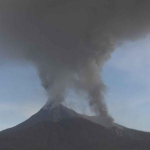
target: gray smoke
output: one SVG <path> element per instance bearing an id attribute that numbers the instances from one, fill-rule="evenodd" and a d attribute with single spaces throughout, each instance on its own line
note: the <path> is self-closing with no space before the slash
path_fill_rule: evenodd
<path id="1" fill-rule="evenodd" d="M 49 101 L 56 101 L 63 102 L 65 99 L 67 88 L 73 88 L 78 91 L 83 91 L 88 94 L 88 100 L 91 107 L 95 112 L 104 118 L 107 125 L 113 125 L 113 120 L 109 115 L 104 101 L 103 92 L 105 91 L 105 87 L 100 76 L 104 62 L 109 59 L 116 46 L 126 40 L 135 40 L 138 38 L 144 37 L 150 30 L 150 0 L 0 0 L 0 43 L 1 47 L 0 54 L 15 59 L 24 59 L 34 64 L 37 68 L 42 84 L 49 96 Z"/>

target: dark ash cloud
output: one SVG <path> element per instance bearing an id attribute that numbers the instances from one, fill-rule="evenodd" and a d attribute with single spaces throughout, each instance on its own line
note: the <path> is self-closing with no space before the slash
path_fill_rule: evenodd
<path id="1" fill-rule="evenodd" d="M 88 100 L 91 107 L 95 112 L 105 118 L 105 122 L 109 126 L 113 124 L 113 120 L 109 115 L 104 100 L 103 94 L 105 87 L 99 74 L 100 74 L 105 61 L 110 58 L 111 54 L 115 49 L 116 45 L 121 43 L 126 40 L 135 40 L 138 38 L 144 37 L 150 30 L 150 0 L 0 0 L 0 42 L 1 48 L 0 53 L 12 59 L 24 59 L 34 64 L 37 68 L 42 84 L 49 96 L 49 101 L 56 101 L 63 102 L 65 98 L 67 89 L 72 88 L 86 92 L 88 95 Z"/>

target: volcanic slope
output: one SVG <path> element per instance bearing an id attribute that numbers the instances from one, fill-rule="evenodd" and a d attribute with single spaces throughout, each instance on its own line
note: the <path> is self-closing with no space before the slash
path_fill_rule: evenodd
<path id="1" fill-rule="evenodd" d="M 12 128 L 0 132 L 0 150 L 27 150 L 25 149 L 32 150 L 136 150 L 146 150 L 150 149 L 150 133 L 138 131 L 115 125 L 111 128 L 107 128 L 99 124 L 93 122 L 84 118 L 79 114 L 72 110 L 58 103 L 49 104 L 44 106 L 41 110 L 24 122 Z"/>

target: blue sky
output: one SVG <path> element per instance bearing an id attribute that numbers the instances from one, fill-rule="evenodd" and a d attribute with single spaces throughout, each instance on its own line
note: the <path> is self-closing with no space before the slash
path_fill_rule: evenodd
<path id="1" fill-rule="evenodd" d="M 126 42 L 118 47 L 117 47 L 110 60 L 104 65 L 102 76 L 105 83 L 107 87 L 107 91 L 105 95 L 106 102 L 110 113 L 114 118 L 116 122 L 120 124 L 128 127 L 146 131 L 150 131 L 150 76 L 150 40 L 150 36 L 143 39 L 139 39 L 138 41 Z M 25 120 L 39 110 L 46 102 L 47 96 L 44 90 L 41 86 L 36 70 L 34 66 L 28 63 L 24 62 L 11 62 L 5 58 L 1 58 L 0 61 L 0 130 L 2 130 L 16 125 L 21 122 Z M 87 114 L 91 114 L 86 103 L 82 100 L 82 105 L 75 100 L 80 98 L 70 92 L 67 97 L 68 104 L 71 108 L 73 105 L 75 109 L 79 112 L 83 112 Z M 70 98 L 73 101 L 69 101 Z"/>

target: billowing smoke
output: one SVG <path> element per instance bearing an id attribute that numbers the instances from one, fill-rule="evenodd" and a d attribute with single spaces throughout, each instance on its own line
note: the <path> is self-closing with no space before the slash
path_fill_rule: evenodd
<path id="1" fill-rule="evenodd" d="M 145 36 L 150 30 L 150 0 L 0 0 L 0 43 L 1 47 L 0 54 L 15 59 L 24 59 L 34 64 L 37 68 L 42 84 L 49 96 L 49 101 L 54 101 L 63 102 L 65 99 L 67 89 L 72 88 L 78 91 L 82 91 L 88 94 L 88 101 L 93 111 L 105 118 L 107 125 L 112 125 L 113 120 L 109 115 L 104 100 L 103 94 L 105 87 L 100 76 L 101 71 L 105 61 L 110 58 L 111 54 L 114 50 L 116 45 L 120 44 L 126 40 L 133 40 Z"/>

